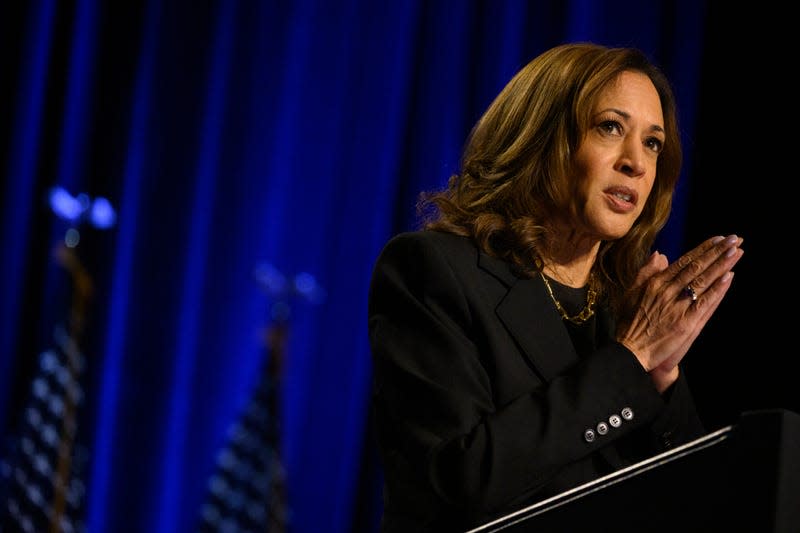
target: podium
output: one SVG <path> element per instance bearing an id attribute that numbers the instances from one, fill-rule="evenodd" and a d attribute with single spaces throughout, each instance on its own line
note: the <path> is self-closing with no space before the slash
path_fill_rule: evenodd
<path id="1" fill-rule="evenodd" d="M 467 533 L 612 532 L 616 533 L 691 532 L 800 533 L 800 414 L 782 409 L 745 411 L 734 424 L 710 433 L 701 438 L 515 512 L 471 530 Z"/>

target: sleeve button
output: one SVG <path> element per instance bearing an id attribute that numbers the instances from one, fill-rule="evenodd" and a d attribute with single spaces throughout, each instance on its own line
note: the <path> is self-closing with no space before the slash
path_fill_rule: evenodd
<path id="1" fill-rule="evenodd" d="M 590 443 L 594 441 L 596 437 L 595 432 L 591 429 L 587 429 L 584 433 L 584 437 L 585 441 Z"/>
<path id="2" fill-rule="evenodd" d="M 632 420 L 634 416 L 633 410 L 628 407 L 624 407 L 621 412 L 622 418 L 628 421 Z"/>

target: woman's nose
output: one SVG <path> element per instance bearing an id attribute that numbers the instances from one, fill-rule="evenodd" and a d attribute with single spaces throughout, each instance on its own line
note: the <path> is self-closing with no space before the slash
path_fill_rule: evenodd
<path id="1" fill-rule="evenodd" d="M 644 153 L 644 147 L 638 142 L 626 141 L 617 163 L 617 170 L 631 177 L 641 177 L 646 171 L 646 156 Z"/>

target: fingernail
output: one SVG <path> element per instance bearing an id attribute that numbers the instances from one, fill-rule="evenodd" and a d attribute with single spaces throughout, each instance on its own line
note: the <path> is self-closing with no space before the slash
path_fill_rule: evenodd
<path id="1" fill-rule="evenodd" d="M 722 236 L 717 236 L 712 239 L 712 244 L 717 244 L 723 240 L 725 238 Z"/>
<path id="2" fill-rule="evenodd" d="M 731 235 L 726 238 L 726 243 L 729 244 L 736 244 L 738 241 L 738 236 L 734 234 Z"/>
<path id="3" fill-rule="evenodd" d="M 731 271 L 727 272 L 721 277 L 721 282 L 726 283 L 733 277 L 733 272 Z"/>

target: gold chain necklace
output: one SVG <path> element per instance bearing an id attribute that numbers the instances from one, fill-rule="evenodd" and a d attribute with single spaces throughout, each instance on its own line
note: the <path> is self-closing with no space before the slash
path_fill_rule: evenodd
<path id="1" fill-rule="evenodd" d="M 549 282 L 544 274 L 540 270 L 540 275 L 551 298 L 557 310 L 562 318 L 578 325 L 582 324 L 594 315 L 595 309 L 597 292 L 595 288 L 594 278 L 594 274 L 590 275 L 586 306 L 576 315 L 570 316 L 555 296 Z"/>

